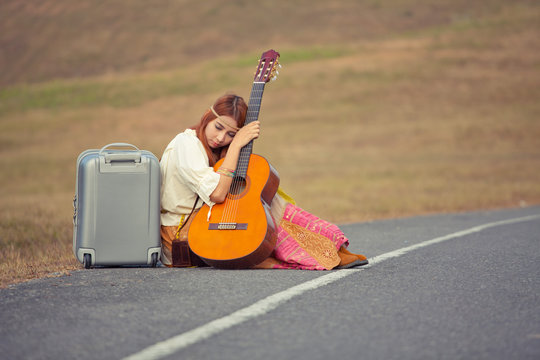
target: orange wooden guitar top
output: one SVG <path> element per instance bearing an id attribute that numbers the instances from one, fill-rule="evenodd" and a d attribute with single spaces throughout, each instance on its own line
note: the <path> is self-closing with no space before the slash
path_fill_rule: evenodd
<path id="1" fill-rule="evenodd" d="M 251 153 L 245 181 L 241 181 L 241 189 L 235 192 L 232 186 L 225 202 L 212 206 L 210 220 L 207 219 L 210 208 L 205 204 L 197 214 L 189 229 L 188 239 L 191 250 L 211 266 L 222 268 L 248 268 L 261 262 L 271 254 L 275 245 L 277 234 L 277 227 L 274 220 L 270 214 L 270 203 L 276 192 L 279 185 L 279 178 L 277 173 L 264 157 Z M 215 165 L 214 169 L 219 169 L 222 160 Z"/>

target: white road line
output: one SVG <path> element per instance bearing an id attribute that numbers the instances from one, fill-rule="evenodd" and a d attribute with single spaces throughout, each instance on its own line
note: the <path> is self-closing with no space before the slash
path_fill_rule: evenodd
<path id="1" fill-rule="evenodd" d="M 432 239 L 387 253 L 369 259 L 370 264 L 375 264 L 391 258 L 398 257 L 412 251 L 431 245 L 452 239 L 461 237 L 484 230 L 488 228 L 505 225 L 539 219 L 540 219 L 540 214 L 505 220 L 484 224 L 468 229 Z"/>
<path id="2" fill-rule="evenodd" d="M 244 322 L 265 314 L 291 299 L 306 292 L 329 284 L 362 270 L 363 268 L 337 270 L 328 274 L 292 287 L 262 299 L 251 305 L 228 315 L 205 324 L 199 327 L 150 346 L 143 350 L 125 358 L 124 360 L 150 360 L 159 359 L 173 354 L 187 347 Z M 417 244 L 386 253 L 369 259 L 370 267 L 381 262 L 404 255 L 409 252 L 434 244 L 461 237 L 493 227 L 539 219 L 540 214 L 499 221 L 480 225 L 472 228 L 436 238 Z"/>

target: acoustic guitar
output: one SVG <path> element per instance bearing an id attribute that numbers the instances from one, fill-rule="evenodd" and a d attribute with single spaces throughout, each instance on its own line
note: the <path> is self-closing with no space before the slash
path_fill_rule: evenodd
<path id="1" fill-rule="evenodd" d="M 277 172 L 264 157 L 252 153 L 253 140 L 241 149 L 235 175 L 227 196 L 225 202 L 213 206 L 208 219 L 209 208 L 205 203 L 193 220 L 189 229 L 188 238 L 189 246 L 194 253 L 200 257 L 209 265 L 217 268 L 234 269 L 248 268 L 260 263 L 270 255 L 275 246 L 277 235 L 277 226 L 270 213 L 270 204 L 277 191 L 279 184 L 279 177 Z M 258 119 L 265 84 L 276 77 L 277 72 L 279 53 L 273 50 L 263 52 L 256 71 L 249 101 L 245 125 Z M 216 171 L 222 164 L 223 158 L 213 167 Z"/>

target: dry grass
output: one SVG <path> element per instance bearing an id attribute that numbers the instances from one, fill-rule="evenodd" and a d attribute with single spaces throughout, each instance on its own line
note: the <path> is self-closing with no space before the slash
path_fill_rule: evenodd
<path id="1" fill-rule="evenodd" d="M 489 12 L 504 4 L 505 0 L 485 0 L 478 2 L 463 0 L 393 0 L 389 1 L 373 0 L 362 1 L 344 0 L 247 1 L 243 0 L 224 1 L 216 0 L 201 1 L 141 0 L 119 1 L 112 4 L 106 2 L 61 0 L 37 1 L 0 1 L 0 48 L 5 49 L 0 58 L 0 85 L 48 80 L 52 78 L 80 78 L 90 75 L 145 72 L 189 66 L 195 62 L 250 52 L 258 53 L 262 47 L 294 48 L 308 44 L 315 45 L 342 44 L 391 35 L 399 32 L 421 30 Z M 535 0 L 514 0 L 520 3 L 533 3 Z"/>
<path id="2" fill-rule="evenodd" d="M 72 254 L 70 238 L 72 233 L 72 226 L 50 210 L 46 210 L 37 203 L 21 203 L 16 208 L 12 202 L 9 210 L 3 207 L 0 219 L 0 232 L 2 236 L 0 243 L 2 262 L 0 263 L 1 285 L 5 285 L 12 282 L 17 282 L 44 276 L 56 276 L 69 273 L 69 270 L 77 268 L 77 262 Z"/>
<path id="3" fill-rule="evenodd" d="M 411 32 L 394 34 L 373 40 L 357 39 L 326 45 L 281 47 L 283 68 L 279 80 L 267 86 L 261 114 L 264 135 L 256 142 L 255 151 L 266 156 L 280 172 L 283 187 L 305 208 L 321 216 L 339 223 L 440 212 L 520 206 L 540 203 L 540 88 L 539 7 L 522 3 L 504 5 L 496 1 L 489 12 L 471 11 L 470 15 L 429 27 L 413 26 Z M 52 273 L 61 273 L 80 267 L 72 255 L 72 205 L 76 157 L 81 151 L 118 141 L 130 142 L 159 155 L 173 135 L 196 122 L 202 111 L 223 91 L 234 91 L 248 97 L 257 54 L 250 53 L 191 64 L 178 69 L 136 74 L 120 73 L 75 80 L 60 80 L 25 86 L 15 85 L 0 91 L 0 257 L 0 286 Z M 395 9 L 404 9 L 404 2 L 397 1 Z M 334 6 L 354 6 L 345 2 Z M 383 6 L 375 0 L 371 6 Z"/>

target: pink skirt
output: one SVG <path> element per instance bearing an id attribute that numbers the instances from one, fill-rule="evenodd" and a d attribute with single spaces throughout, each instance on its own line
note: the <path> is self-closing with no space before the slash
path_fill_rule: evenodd
<path id="1" fill-rule="evenodd" d="M 272 255 L 277 261 L 272 268 L 282 269 L 325 270 L 329 270 L 339 265 L 340 261 L 338 251 L 342 246 L 347 247 L 350 243 L 342 231 L 335 225 L 319 218 L 295 205 L 288 203 L 285 209 L 282 219 L 278 223 L 278 237 L 274 251 Z"/>

